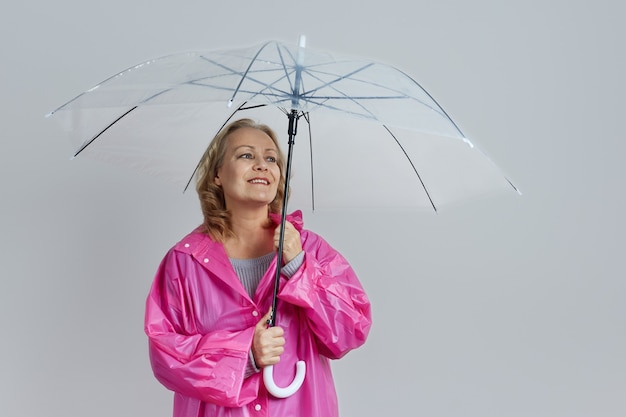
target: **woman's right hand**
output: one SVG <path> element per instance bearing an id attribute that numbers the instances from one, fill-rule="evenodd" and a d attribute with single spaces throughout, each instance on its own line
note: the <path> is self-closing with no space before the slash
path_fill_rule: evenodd
<path id="1" fill-rule="evenodd" d="M 280 356 L 284 351 L 285 340 L 284 337 L 284 330 L 280 327 L 276 326 L 272 327 L 268 327 L 268 321 L 271 316 L 271 310 L 256 324 L 252 345 L 252 353 L 257 367 L 262 368 L 271 365 L 277 364 L 280 360 Z"/>

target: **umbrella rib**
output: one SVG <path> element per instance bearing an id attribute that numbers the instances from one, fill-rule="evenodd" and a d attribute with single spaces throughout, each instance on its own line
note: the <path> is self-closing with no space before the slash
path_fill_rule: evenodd
<path id="1" fill-rule="evenodd" d="M 300 97 L 303 101 L 307 102 L 312 103 L 316 106 L 321 107 L 332 110 L 337 111 L 350 115 L 371 120 L 375 120 L 379 121 L 379 119 L 374 115 L 366 108 L 363 108 L 366 113 L 361 113 L 351 110 L 344 109 L 339 107 L 317 102 L 306 97 Z M 279 103 L 283 102 L 287 102 L 292 99 L 286 97 L 273 102 L 274 105 L 278 106 Z M 421 131 L 427 132 L 429 131 L 417 129 Z M 279 95 L 275 97 L 280 97 Z M 355 103 L 358 105 L 360 103 Z"/>
<path id="2" fill-rule="evenodd" d="M 186 82 L 195 85 L 202 86 L 215 87 L 211 85 L 200 84 L 203 80 L 212 79 L 232 75 L 237 75 L 246 77 L 250 80 L 256 81 L 260 84 L 265 85 L 265 84 L 259 81 L 254 79 L 249 76 L 250 73 L 261 73 L 278 71 L 275 69 L 264 69 L 252 70 L 251 68 L 252 62 L 248 68 L 248 70 L 245 74 L 240 71 L 235 70 L 229 67 L 214 60 L 204 56 L 200 56 L 200 58 L 218 67 L 230 72 L 231 73 L 225 74 L 218 74 L 211 76 L 206 76 L 194 79 Z M 239 85 L 239 87 L 241 86 L 242 80 Z"/>
<path id="3" fill-rule="evenodd" d="M 328 87 L 339 93 L 343 96 L 343 99 L 347 99 L 355 104 L 359 107 L 366 111 L 371 117 L 375 118 L 372 112 L 360 103 L 357 102 L 355 98 L 350 97 L 339 90 L 333 85 L 342 80 L 364 70 L 372 65 L 371 63 L 360 68 L 348 73 L 344 75 L 339 76 L 334 80 L 327 82 L 320 86 L 310 91 L 303 93 L 304 97 L 307 97 L 313 93 L 323 88 Z M 321 77 L 315 76 L 313 72 L 309 70 L 304 70 L 308 75 L 322 82 Z"/>
<path id="4" fill-rule="evenodd" d="M 300 99 L 315 106 L 324 107 L 331 109 L 344 111 L 355 115 L 364 116 L 363 114 L 339 108 L 335 106 L 329 106 L 319 102 L 321 101 L 337 100 L 348 100 L 353 102 L 359 107 L 366 111 L 370 118 L 377 119 L 362 103 L 358 103 L 357 100 L 385 100 L 412 99 L 440 114 L 453 124 L 456 130 L 460 131 L 454 123 L 441 107 L 434 101 L 438 109 L 431 106 L 423 101 L 413 97 L 404 95 L 390 96 L 348 96 L 344 94 L 335 96 L 317 96 L 313 97 L 305 95 L 300 95 Z M 258 91 L 248 90 L 250 89 L 243 90 L 239 86 L 239 92 L 247 93 L 252 96 L 248 99 L 253 99 L 258 96 L 273 97 L 280 99 L 275 102 L 286 101 L 292 101 L 292 96 L 287 92 L 280 89 L 275 89 L 274 85 L 282 80 L 282 78 L 277 79 L 271 84 L 264 83 L 248 75 L 247 79 L 252 82 L 258 83 L 266 89 L 274 90 L 277 92 L 269 93 L 264 90 Z M 216 85 L 200 83 L 195 80 L 188 83 L 194 85 L 201 87 L 219 89 L 227 91 L 233 91 L 231 88 L 223 87 Z M 341 94 L 341 91 L 329 85 L 329 87 Z M 430 96 L 423 88 L 424 93 Z M 313 78 L 319 79 L 317 76 Z"/>
<path id="5" fill-rule="evenodd" d="M 247 106 L 247 102 L 243 102 L 238 108 L 233 111 L 230 115 L 224 122 L 221 127 L 217 130 L 216 134 L 220 132 L 239 111 L 244 111 L 266 106 L 266 104 L 262 104 Z M 196 166 L 188 180 L 183 190 L 183 193 L 186 192 L 190 185 L 193 178 L 196 174 L 200 164 L 202 160 L 202 157 L 198 162 Z"/>
<path id="6" fill-rule="evenodd" d="M 429 200 L 431 205 L 435 212 L 437 212 L 437 208 L 434 203 L 426 186 L 413 162 L 408 154 L 400 142 L 390 129 L 385 125 L 383 126 L 391 136 L 392 136 L 396 143 L 402 151 L 409 162 L 411 166 L 418 178 Z"/>
<path id="7" fill-rule="evenodd" d="M 442 113 L 454 126 L 461 135 L 464 136 L 460 130 L 445 111 L 433 97 L 415 80 L 403 71 L 401 71 L 394 67 L 390 67 L 399 72 L 416 85 L 421 91 L 427 95 L 436 106 L 438 108 L 433 108 L 432 106 L 417 98 L 403 94 L 400 97 L 388 96 L 390 98 L 411 98 L 434 111 Z M 331 85 L 334 84 L 347 77 L 351 77 L 355 74 L 359 73 L 376 64 L 372 62 L 365 65 L 329 82 L 325 82 L 325 84 L 303 94 L 305 96 L 326 87 L 329 87 L 338 92 L 341 93 L 341 91 Z M 352 81 L 359 82 L 367 84 L 397 93 L 401 93 L 400 91 L 378 83 L 351 78 Z M 333 75 L 319 70 L 319 68 L 312 72 L 311 67 L 309 67 L 304 70 L 312 77 L 322 81 L 321 77 L 314 76 L 314 72 L 322 74 Z M 339 99 L 343 97 L 328 96 L 329 99 Z M 371 97 L 373 99 L 381 99 L 385 97 Z M 365 99 L 370 97 L 359 97 L 354 99 Z M 351 99 L 348 95 L 346 98 Z"/>
<path id="8" fill-rule="evenodd" d="M 212 79 L 216 77 L 204 77 L 188 81 L 187 84 L 203 87 L 219 89 L 229 91 L 234 91 L 234 93 L 230 100 L 234 100 L 234 96 L 239 92 L 243 92 L 253 94 L 252 98 L 261 95 L 270 95 L 263 92 L 267 89 L 275 90 L 282 94 L 273 93 L 277 96 L 285 96 L 290 94 L 290 93 L 274 87 L 276 83 L 280 82 L 284 78 L 289 79 L 287 73 L 285 77 L 280 77 L 270 84 L 261 81 L 251 76 L 252 73 L 271 72 L 277 71 L 274 69 L 268 69 L 252 71 L 251 67 L 253 63 L 252 61 L 246 73 L 242 73 L 210 59 L 206 57 L 202 56 L 203 59 L 225 70 L 230 71 L 231 74 L 219 74 L 220 77 L 234 74 L 242 76 L 238 86 L 234 89 L 217 85 L 205 83 L 203 81 L 208 79 Z M 260 91 L 242 90 L 241 87 L 245 79 L 258 84 L 265 88 Z"/>
<path id="9" fill-rule="evenodd" d="M 272 84 L 264 83 L 254 78 L 249 77 L 248 79 L 253 82 L 257 83 L 264 87 L 264 89 L 260 91 L 246 90 L 241 90 L 253 95 L 249 98 L 252 99 L 260 95 L 262 96 L 269 97 L 273 96 L 278 97 L 285 97 L 285 100 L 292 100 L 293 96 L 293 93 L 275 87 L 275 84 L 286 78 L 291 86 L 291 80 L 285 68 L 285 77 L 280 77 L 272 82 Z M 266 92 L 267 89 L 273 92 L 271 94 Z"/>
<path id="10" fill-rule="evenodd" d="M 300 98 L 309 103 L 313 103 L 316 106 L 321 107 L 332 110 L 339 111 L 351 115 L 368 119 L 378 120 L 379 119 L 366 109 L 364 109 L 367 113 L 359 113 L 353 110 L 349 110 L 326 104 L 324 102 L 320 103 L 305 97 Z M 275 103 L 284 102 L 289 100 L 287 97 L 282 99 L 275 102 Z M 323 101 L 329 101 L 327 98 Z"/>
<path id="11" fill-rule="evenodd" d="M 218 67 L 229 71 L 233 73 L 241 75 L 242 73 L 238 71 L 235 71 L 231 68 L 213 59 L 211 59 L 206 56 L 202 54 L 197 57 L 200 59 L 206 61 Z M 190 81 L 195 81 L 202 80 L 208 78 L 213 78 L 211 77 L 203 77 L 195 79 Z M 223 76 L 225 74 L 219 74 L 219 76 Z"/>
<path id="12" fill-rule="evenodd" d="M 74 157 L 76 157 L 90 145 L 110 128 L 119 121 L 126 116 L 131 112 L 137 108 L 139 106 L 135 106 L 130 109 L 121 115 L 101 131 L 84 144 L 75 152 Z"/>
<path id="13" fill-rule="evenodd" d="M 167 88 L 163 90 L 154 94 L 151 96 L 141 101 L 139 104 L 143 104 L 161 95 L 173 90 L 175 88 Z"/>
<path id="14" fill-rule="evenodd" d="M 248 77 L 249 80 L 257 83 L 265 87 L 265 89 L 257 92 L 251 90 L 245 91 L 252 95 L 251 99 L 260 95 L 267 97 L 273 96 L 283 98 L 283 102 L 288 100 L 294 102 L 296 87 L 292 82 L 290 75 L 298 69 L 293 68 L 288 72 L 289 67 L 286 63 L 281 49 L 278 43 L 276 45 L 277 52 L 280 59 L 280 67 L 284 73 L 283 77 L 279 77 L 271 83 L 264 83 L 252 77 Z M 276 84 L 285 79 L 288 81 L 290 91 L 286 91 L 283 89 L 274 88 Z M 277 91 L 279 94 L 275 92 L 271 94 L 265 92 L 266 90 Z M 254 72 L 260 72 L 259 70 Z"/>
<path id="15" fill-rule="evenodd" d="M 312 103 L 316 106 L 338 111 L 342 112 L 346 114 L 373 120 L 379 120 L 368 111 L 368 114 L 360 113 L 350 110 L 344 109 L 334 106 L 329 105 L 322 103 L 318 103 L 313 100 L 308 99 L 300 97 L 307 102 Z M 290 98 L 283 98 L 272 103 L 277 106 L 279 103 L 284 102 L 290 101 Z"/>
<path id="16" fill-rule="evenodd" d="M 229 102 L 233 102 L 235 97 L 239 90 L 239 89 L 246 78 L 249 71 L 261 52 L 271 43 L 276 43 L 274 42 L 267 42 L 259 48 L 255 55 L 251 60 L 248 66 L 242 75 L 238 84 L 233 93 Z"/>
<path id="17" fill-rule="evenodd" d="M 276 48 L 278 53 L 284 74 L 284 78 L 286 78 L 289 84 L 289 87 L 291 90 L 292 97 L 295 90 L 296 86 L 293 85 L 290 77 L 288 76 L 290 75 L 288 71 L 287 72 L 287 67 L 281 50 L 278 44 L 276 44 Z M 274 84 L 280 80 L 276 80 Z"/>
<path id="18" fill-rule="evenodd" d="M 230 115 L 224 122 L 221 127 L 217 130 L 216 134 L 220 132 L 229 122 L 233 118 L 235 114 L 242 110 L 247 110 L 266 106 L 264 105 L 255 105 L 246 107 L 247 102 L 243 102 L 238 108 L 233 111 Z M 186 192 L 190 185 L 193 178 L 196 174 L 204 155 L 203 155 L 198 162 L 187 182 L 183 190 L 183 193 Z"/>
<path id="19" fill-rule="evenodd" d="M 343 96 L 332 96 L 320 97 L 318 98 L 336 99 L 363 100 L 370 99 L 374 100 L 389 99 L 402 99 L 402 98 L 415 100 L 422 105 L 438 113 L 442 114 L 454 124 L 450 118 L 443 109 L 423 87 L 413 79 L 406 74 L 394 68 L 409 79 L 412 82 L 419 87 L 419 89 L 427 95 L 438 108 L 435 108 L 414 96 L 409 96 L 387 86 L 377 83 L 351 78 L 352 81 L 366 84 L 385 89 L 395 93 L 400 93 L 400 96 L 365 96 L 361 97 L 349 96 L 342 94 L 340 90 L 334 87 L 331 83 L 335 83 L 341 80 L 342 78 L 334 80 L 311 91 L 314 92 L 322 88 L 327 87 L 331 88 L 341 94 Z M 342 77 L 349 77 L 368 68 L 375 64 L 370 62 L 370 64 Z M 319 77 L 314 75 L 313 71 L 307 70 L 307 74 L 321 81 L 323 80 Z M 317 70 L 316 72 L 323 74 L 327 74 Z M 362 107 L 364 107 L 359 103 L 354 103 Z M 457 126 L 455 124 L 455 129 L 459 130 Z"/>
<path id="20" fill-rule="evenodd" d="M 248 66 L 244 72 L 237 71 L 211 59 L 203 55 L 200 58 L 221 68 L 230 72 L 230 74 L 221 74 L 218 76 L 235 75 L 239 75 L 240 79 L 238 84 L 234 89 L 225 87 L 221 87 L 213 85 L 199 83 L 200 80 L 205 80 L 208 78 L 216 78 L 214 77 L 203 77 L 188 81 L 187 84 L 211 88 L 221 89 L 228 91 L 234 91 L 229 101 L 232 102 L 237 94 L 240 90 L 243 83 L 246 79 L 250 81 L 255 82 L 266 88 L 270 88 L 271 86 L 252 77 L 248 74 L 261 71 L 252 71 L 252 66 L 256 61 L 261 52 L 269 45 L 276 42 L 271 41 L 266 43 L 261 46 L 249 63 Z M 270 72 L 275 70 L 263 70 L 263 72 Z M 281 80 L 280 79 L 271 84 L 272 85 Z M 261 93 L 260 92 L 256 92 L 255 96 Z"/>
<path id="21" fill-rule="evenodd" d="M 336 76 L 335 79 L 324 83 L 324 84 L 304 93 L 305 94 L 309 94 L 310 92 L 314 92 L 326 87 L 330 86 L 344 79 L 345 79 L 365 70 L 373 65 L 373 63 L 367 63 L 366 65 L 356 69 L 343 75 Z M 305 70 L 308 74 L 312 76 L 312 72 L 309 69 L 305 68 Z M 322 80 L 318 77 L 314 77 L 320 80 Z"/>
<path id="22" fill-rule="evenodd" d="M 465 135 L 443 108 L 428 91 L 421 86 L 418 82 L 406 73 L 400 70 L 396 69 L 398 71 L 409 79 L 419 87 L 437 106 L 450 122 L 456 129 L 463 138 L 465 138 Z"/>
<path id="23" fill-rule="evenodd" d="M 283 98 L 283 101 L 293 100 L 293 94 L 280 89 L 275 89 L 275 84 L 284 79 L 288 80 L 290 88 L 294 88 L 279 44 L 275 44 L 281 61 L 281 68 L 284 72 L 284 76 L 278 78 L 270 84 L 263 82 L 249 75 L 257 71 L 252 71 L 252 66 L 264 48 L 273 42 L 268 42 L 259 49 L 247 68 L 246 72 L 242 73 L 202 55 L 200 58 L 229 72 L 241 76 L 239 84 L 235 90 L 231 99 L 239 92 L 246 92 L 252 95 L 251 99 L 260 95 L 267 97 Z M 332 85 L 346 78 L 370 68 L 375 63 L 369 63 L 363 66 L 336 78 L 300 95 L 299 98 L 308 103 L 318 106 L 338 110 L 339 108 L 320 103 L 319 100 L 349 100 L 365 111 L 366 115 L 355 112 L 350 113 L 376 119 L 373 113 L 359 101 L 368 100 L 400 99 L 409 98 L 405 95 L 391 96 L 348 96 Z M 407 74 L 402 73 L 419 87 L 432 101 L 437 106 L 438 110 L 421 100 L 414 97 L 409 97 L 416 100 L 421 104 L 435 111 L 440 112 L 453 124 L 456 130 L 460 132 L 460 130 L 443 109 L 426 90 Z M 189 84 L 204 87 L 233 91 L 232 89 L 210 84 L 201 83 L 198 81 L 208 79 L 205 77 L 185 82 Z M 242 90 L 241 87 L 245 78 L 264 87 L 262 91 Z M 318 96 L 314 98 L 310 94 L 326 87 L 331 88 L 339 94 L 336 96 Z M 311 71 L 310 67 L 305 69 L 306 73 L 313 78 L 322 81 L 315 73 L 325 73 L 319 70 Z M 142 101 L 145 103 L 171 90 L 171 88 L 157 93 Z M 381 84 L 351 79 L 356 82 L 361 82 L 397 92 Z M 265 90 L 278 91 L 270 94 Z M 262 72 L 270 72 L 275 70 L 262 70 Z"/>
<path id="24" fill-rule="evenodd" d="M 269 70 L 253 71 L 252 66 L 262 51 L 269 43 L 263 46 L 252 59 L 245 73 L 238 72 L 226 66 L 204 56 L 200 57 L 207 61 L 234 74 L 242 75 L 239 84 L 235 90 L 233 97 L 239 92 L 246 92 L 255 96 L 260 95 L 269 96 L 284 97 L 290 95 L 289 100 L 293 98 L 294 85 L 292 83 L 286 62 L 279 44 L 275 44 L 278 55 L 280 59 L 280 69 L 284 72 L 284 76 L 278 78 L 270 84 L 262 82 L 249 75 L 255 72 L 269 72 L 275 70 Z M 317 100 L 321 99 L 325 100 L 330 99 L 344 99 L 352 101 L 365 110 L 367 108 L 354 100 L 359 100 L 370 99 L 374 100 L 387 99 L 397 99 L 406 98 L 406 95 L 390 96 L 373 96 L 351 97 L 343 93 L 332 85 L 342 80 L 365 70 L 375 64 L 373 63 L 368 63 L 358 68 L 353 70 L 343 75 L 336 76 L 333 80 L 325 82 L 320 86 L 300 94 L 298 98 L 302 98 L 307 102 L 319 105 L 309 98 L 311 94 L 324 88 L 329 87 L 341 94 L 337 96 L 332 96 L 316 97 Z M 244 79 L 257 83 L 263 86 L 267 89 L 274 90 L 275 84 L 286 78 L 292 91 L 277 90 L 279 93 L 270 94 L 258 91 L 246 90 L 241 89 Z M 303 70 L 313 78 L 319 81 L 324 81 L 319 77 L 314 73 L 325 73 L 318 70 L 312 72 L 310 67 L 305 67 Z M 216 88 L 221 88 L 219 86 L 198 83 L 198 81 L 207 79 L 205 78 L 198 79 L 189 81 L 190 84 L 200 86 Z M 353 79 L 353 81 L 366 83 L 375 86 L 387 89 L 394 92 L 396 91 L 380 84 Z M 419 100 L 418 101 L 422 104 L 432 109 L 432 107 Z M 221 87 L 225 90 L 230 89 Z"/>
<path id="25" fill-rule="evenodd" d="M 115 74 L 105 79 L 91 88 L 85 92 L 83 92 L 48 114 L 47 117 L 62 109 L 67 106 L 71 103 L 77 100 L 84 95 L 99 88 L 104 84 L 133 70 L 146 65 L 147 64 L 168 59 L 175 55 L 167 55 L 158 58 L 140 63 L 127 68 L 122 71 Z"/>
<path id="26" fill-rule="evenodd" d="M 308 124 L 309 140 L 309 144 L 310 152 L 309 150 L 310 160 L 310 164 L 311 176 L 310 174 L 311 182 L 311 201 L 312 211 L 315 211 L 315 191 L 314 178 L 313 151 L 313 144 L 311 127 L 310 116 L 308 112 L 304 113 L 303 111 L 302 115 L 307 123 Z"/>

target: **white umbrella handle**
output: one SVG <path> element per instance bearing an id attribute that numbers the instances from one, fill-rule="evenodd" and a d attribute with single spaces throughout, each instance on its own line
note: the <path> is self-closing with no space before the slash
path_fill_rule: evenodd
<path id="1" fill-rule="evenodd" d="M 263 369 L 263 378 L 264 384 L 269 393 L 278 398 L 285 398 L 295 394 L 301 386 L 304 380 L 306 371 L 306 365 L 304 361 L 298 361 L 296 364 L 296 374 L 293 381 L 289 386 L 282 388 L 276 385 L 273 378 L 273 365 L 267 366 Z"/>

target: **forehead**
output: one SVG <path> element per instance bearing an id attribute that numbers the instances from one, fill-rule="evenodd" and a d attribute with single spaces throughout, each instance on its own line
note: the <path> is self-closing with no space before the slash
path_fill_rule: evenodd
<path id="1" fill-rule="evenodd" d="M 242 146 L 246 146 L 266 150 L 276 150 L 276 145 L 270 136 L 263 131 L 255 128 L 244 127 L 236 130 L 229 135 L 227 139 L 227 149 L 232 150 Z"/>

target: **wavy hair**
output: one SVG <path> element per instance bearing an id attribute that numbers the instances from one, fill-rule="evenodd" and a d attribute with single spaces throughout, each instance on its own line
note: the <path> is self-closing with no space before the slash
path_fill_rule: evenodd
<path id="1" fill-rule="evenodd" d="M 222 188 L 215 184 L 214 180 L 217 174 L 218 169 L 222 166 L 228 142 L 229 135 L 240 128 L 252 128 L 260 130 L 268 135 L 274 143 L 277 149 L 277 163 L 280 170 L 280 178 L 275 199 L 269 205 L 269 212 L 280 213 L 285 198 L 284 193 L 285 179 L 284 175 L 285 159 L 278 143 L 277 135 L 269 126 L 256 122 L 252 119 L 244 118 L 232 122 L 221 129 L 208 146 L 199 163 L 196 176 L 196 187 L 204 219 L 203 224 L 203 232 L 207 234 L 215 241 L 223 242 L 226 238 L 234 236 L 232 230 L 231 215 L 227 208 Z"/>

